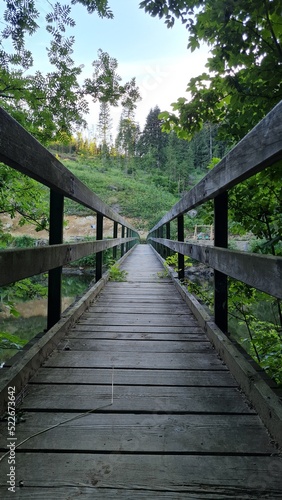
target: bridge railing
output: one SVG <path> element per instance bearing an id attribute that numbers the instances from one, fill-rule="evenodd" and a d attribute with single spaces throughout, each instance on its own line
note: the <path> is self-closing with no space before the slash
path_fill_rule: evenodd
<path id="1" fill-rule="evenodd" d="M 34 275 L 48 271 L 48 298 L 47 329 L 51 328 L 61 317 L 61 281 L 62 267 L 85 256 L 96 254 L 96 282 L 102 277 L 103 251 L 113 247 L 113 259 L 117 257 L 117 247 L 121 246 L 121 256 L 127 251 L 140 239 L 136 229 L 115 212 L 92 191 L 76 177 L 56 158 L 0 107 L 0 161 L 45 185 L 50 189 L 49 238 L 49 246 L 16 250 L 10 249 L 0 251 L 0 287 Z M 63 230 L 64 200 L 65 196 L 95 212 L 97 217 L 96 230 L 96 241 L 81 243 L 63 243 Z M 113 239 L 103 239 L 103 230 L 105 218 L 113 221 Z"/>
<path id="2" fill-rule="evenodd" d="M 168 212 L 162 218 L 149 232 L 148 239 L 159 253 L 165 255 L 164 249 L 168 248 L 178 253 L 178 276 L 180 280 L 184 278 L 184 256 L 188 256 L 213 268 L 214 272 L 214 312 L 215 322 L 220 329 L 227 334 L 228 328 L 228 276 L 232 277 L 279 299 L 282 299 L 282 258 L 269 255 L 265 255 L 229 250 L 228 245 L 228 190 L 257 173 L 276 164 L 282 159 L 282 100 L 258 125 L 235 146 L 219 163 Z M 184 242 L 184 214 L 209 200 L 214 200 L 214 247 Z M 170 222 L 177 218 L 177 240 L 170 239 Z"/>

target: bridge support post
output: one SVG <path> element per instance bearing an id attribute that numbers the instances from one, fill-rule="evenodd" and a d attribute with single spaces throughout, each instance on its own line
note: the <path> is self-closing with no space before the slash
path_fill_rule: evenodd
<path id="1" fill-rule="evenodd" d="M 61 286 L 62 266 L 48 271 L 48 295 L 47 318 L 47 331 L 58 322 L 61 316 Z M 60 193 L 50 190 L 50 210 L 49 245 L 59 244 L 63 243 L 63 220 L 64 200 L 64 196 Z"/>
<path id="2" fill-rule="evenodd" d="M 165 252 L 166 254 L 165 249 L 165 247 L 161 244 L 159 244 L 159 252 L 163 259 L 164 258 L 166 257 Z M 159 236 L 157 237 L 162 238 L 163 238 L 164 234 L 163 236 L 163 227 L 162 225 L 159 229 Z"/>
<path id="3" fill-rule="evenodd" d="M 184 218 L 183 214 L 178 216 L 177 221 L 178 241 L 183 242 L 184 242 Z M 184 279 L 184 270 L 185 272 L 184 265 L 184 255 L 178 253 L 178 279 L 180 280 Z"/>
<path id="4" fill-rule="evenodd" d="M 215 323 L 224 333 L 228 333 L 228 279 L 226 275 L 218 271 L 214 270 L 214 309 Z M 228 248 L 228 193 L 224 192 L 216 197 L 214 200 L 214 245 L 218 247 Z"/>
<path id="5" fill-rule="evenodd" d="M 129 238 L 131 234 L 131 232 L 129 228 L 126 228 L 126 237 Z M 130 247 L 129 242 L 127 242 L 126 245 L 126 252 L 128 252 Z"/>
<path id="6" fill-rule="evenodd" d="M 96 255 L 96 282 L 100 280 L 102 277 L 103 256 L 103 252 L 98 252 Z M 96 240 L 102 240 L 103 238 L 103 215 L 99 213 L 97 213 L 96 234 Z"/>
<path id="7" fill-rule="evenodd" d="M 171 239 L 170 223 L 168 223 L 170 222 L 166 223 L 166 239 Z M 171 252 L 169 248 L 166 248 L 166 257 L 170 256 Z"/>
<path id="8" fill-rule="evenodd" d="M 125 252 L 124 249 L 125 246 L 123 242 L 121 245 L 121 257 L 123 256 Z M 123 226 L 122 225 L 121 238 L 124 238 L 125 236 L 125 227 Z"/>
<path id="9" fill-rule="evenodd" d="M 116 222 L 114 222 L 113 231 L 113 238 L 117 238 L 118 236 L 118 223 Z M 117 247 L 115 247 L 117 246 L 113 247 L 113 259 L 114 261 L 117 260 Z"/>

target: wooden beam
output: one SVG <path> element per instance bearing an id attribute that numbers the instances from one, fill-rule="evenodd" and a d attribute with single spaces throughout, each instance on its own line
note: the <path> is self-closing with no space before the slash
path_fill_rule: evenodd
<path id="1" fill-rule="evenodd" d="M 96 267 L 95 278 L 96 282 L 100 280 L 102 276 L 103 258 L 103 251 L 101 251 L 96 253 Z M 103 215 L 97 213 L 96 228 L 96 240 L 99 241 L 99 240 L 103 240 Z"/>
<path id="2" fill-rule="evenodd" d="M 178 237 L 178 241 L 183 242 L 184 242 L 184 217 L 183 215 L 179 215 L 177 219 L 177 227 Z M 184 277 L 184 270 L 185 272 L 184 265 L 184 256 L 183 254 L 179 252 L 178 255 L 178 279 L 183 281 Z"/>
<path id="3" fill-rule="evenodd" d="M 228 279 L 227 275 L 215 269 L 214 272 L 214 316 L 216 325 L 226 334 L 228 330 Z M 223 192 L 214 199 L 214 245 L 217 247 L 228 248 L 228 192 Z"/>
<path id="4" fill-rule="evenodd" d="M 104 250 L 127 242 L 127 239 L 118 238 L 116 239 L 109 239 L 84 243 L 69 244 L 55 245 L 43 247 L 14 250 L 10 249 L 4 251 L 0 251 L 0 265 L 1 269 L 0 286 L 15 282 L 24 278 L 45 272 L 51 269 L 66 265 L 82 257 L 96 253 Z M 135 238 L 129 238 L 130 241 L 137 239 Z"/>
<path id="5" fill-rule="evenodd" d="M 79 203 L 97 212 L 102 214 L 111 220 L 118 222 L 132 229 L 135 229 L 119 215 L 115 212 L 73 174 L 58 160 L 5 111 L 0 106 L 0 161 L 13 168 L 25 174 L 50 188 Z"/>
<path id="6" fill-rule="evenodd" d="M 118 237 L 118 223 L 116 222 L 114 222 L 113 229 L 113 237 L 114 239 Z M 115 247 L 117 246 L 113 247 L 113 260 L 116 260 L 117 258 L 117 247 Z"/>
<path id="7" fill-rule="evenodd" d="M 58 322 L 61 316 L 61 286 L 62 266 L 49 270 L 48 277 L 48 295 L 47 318 L 47 329 L 49 330 L 52 326 Z M 60 193 L 50 190 L 50 222 L 49 241 L 49 245 L 58 244 L 63 244 L 63 227 L 64 205 L 64 196 Z"/>
<path id="8" fill-rule="evenodd" d="M 268 255 L 263 255 L 230 250 L 221 248 L 180 242 L 172 240 L 152 238 L 152 241 L 163 244 L 175 252 L 179 252 L 203 263 L 219 271 L 277 298 L 282 298 L 282 258 Z"/>
<path id="9" fill-rule="evenodd" d="M 124 241 L 125 235 L 125 227 L 123 224 L 121 231 L 121 237 Z M 123 242 L 121 245 L 121 256 L 122 258 L 125 252 L 125 246 Z"/>

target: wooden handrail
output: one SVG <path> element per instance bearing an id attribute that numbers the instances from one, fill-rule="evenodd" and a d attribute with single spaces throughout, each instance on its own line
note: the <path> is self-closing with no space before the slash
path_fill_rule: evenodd
<path id="1" fill-rule="evenodd" d="M 58 192 L 80 204 L 124 226 L 136 231 L 134 227 L 114 211 L 70 171 L 5 111 L 0 106 L 0 161 L 45 185 L 56 192 Z"/>
<path id="2" fill-rule="evenodd" d="M 48 305 L 47 326 L 48 330 L 61 318 L 61 282 L 62 266 L 85 256 L 96 253 L 96 282 L 102 277 L 103 259 L 103 250 L 113 248 L 113 258 L 117 256 L 117 246 L 121 245 L 121 255 L 124 255 L 125 243 L 127 252 L 139 239 L 138 233 L 132 225 L 115 212 L 73 174 L 4 110 L 0 106 L 0 161 L 50 188 L 50 221 L 49 246 L 44 248 L 0 251 L 0 263 L 2 270 L 0 277 L 0 286 L 8 284 L 33 275 L 48 271 Z M 64 196 L 96 212 L 97 224 L 96 242 L 71 244 L 63 244 L 63 218 Z M 103 240 L 103 225 L 104 217 L 114 222 L 114 231 L 113 238 L 109 240 Z M 122 238 L 117 238 L 118 232 L 118 224 L 121 225 Z M 125 227 L 127 231 L 127 238 L 125 238 Z"/>
<path id="3" fill-rule="evenodd" d="M 212 170 L 177 203 L 163 217 L 150 231 L 150 233 L 179 216 L 215 197 L 257 173 L 272 165 L 282 158 L 282 100 L 272 111 L 229 152 Z"/>
<path id="4" fill-rule="evenodd" d="M 186 243 L 178 241 L 156 238 L 150 240 L 169 248 L 175 252 L 192 258 L 239 281 L 243 281 L 247 284 L 277 298 L 282 299 L 282 258 L 269 255 L 265 255 L 229 250 L 224 248 Z"/>
<path id="5" fill-rule="evenodd" d="M 259 124 L 236 145 L 209 173 L 163 216 L 161 220 L 150 230 L 148 237 L 157 251 L 165 257 L 167 253 L 167 248 L 178 253 L 178 279 L 184 279 L 184 255 L 187 255 L 214 268 L 214 312 L 216 325 L 227 333 L 228 329 L 227 317 L 228 313 L 228 294 L 227 277 L 230 276 L 277 298 L 282 298 L 282 258 L 265 255 L 260 255 L 243 252 L 235 252 L 227 249 L 228 245 L 228 190 L 257 173 L 275 164 L 282 159 L 282 100 Z M 183 215 L 195 207 L 202 204 L 214 198 L 214 247 L 183 243 L 183 234 L 184 226 Z M 177 218 L 178 241 L 170 240 L 170 222 Z M 166 237 L 162 236 L 163 227 L 166 231 Z"/>
<path id="6" fill-rule="evenodd" d="M 122 238 L 108 239 L 82 243 L 52 245 L 43 247 L 20 249 L 9 249 L 0 251 L 0 266 L 1 270 L 0 283 L 0 287 L 28 277 L 38 274 L 63 266 L 67 265 L 81 258 L 92 254 L 96 254 L 110 248 L 116 247 L 121 244 L 135 241 L 136 238 L 132 237 L 123 239 Z"/>

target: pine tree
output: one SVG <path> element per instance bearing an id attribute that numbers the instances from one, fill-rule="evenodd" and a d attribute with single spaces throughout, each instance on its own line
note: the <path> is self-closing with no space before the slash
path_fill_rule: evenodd
<path id="1" fill-rule="evenodd" d="M 162 125 L 162 121 L 159 119 L 160 109 L 157 105 L 154 109 L 151 109 L 146 119 L 146 123 L 138 144 L 138 150 L 143 162 L 145 168 L 156 168 L 160 169 L 164 168 L 166 157 L 166 146 L 168 142 L 167 134 L 163 133 L 161 129 Z"/>
<path id="2" fill-rule="evenodd" d="M 111 136 L 110 134 L 112 127 L 112 121 L 110 111 L 110 105 L 106 102 L 101 102 L 100 107 L 99 119 L 98 126 L 98 134 L 99 138 L 101 141 L 101 149 L 103 154 L 108 153 L 109 149 Z"/>

